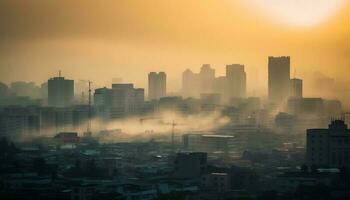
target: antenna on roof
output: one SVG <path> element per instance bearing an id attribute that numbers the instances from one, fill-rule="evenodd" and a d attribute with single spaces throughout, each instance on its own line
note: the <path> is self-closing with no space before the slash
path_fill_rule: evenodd
<path id="1" fill-rule="evenodd" d="M 61 70 L 59 70 L 59 77 L 61 77 Z"/>

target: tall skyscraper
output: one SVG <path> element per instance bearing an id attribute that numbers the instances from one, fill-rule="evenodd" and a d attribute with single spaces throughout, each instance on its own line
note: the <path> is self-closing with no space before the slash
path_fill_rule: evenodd
<path id="1" fill-rule="evenodd" d="M 148 76 L 148 99 L 151 100 L 157 100 L 161 98 L 166 96 L 166 74 L 163 72 L 155 73 L 157 72 L 150 72 Z"/>
<path id="2" fill-rule="evenodd" d="M 72 105 L 74 96 L 74 80 L 70 80 L 63 78 L 65 77 L 58 76 L 60 77 L 55 77 L 48 80 L 48 104 L 49 106 L 58 107 L 66 107 Z"/>
<path id="3" fill-rule="evenodd" d="M 303 97 L 303 81 L 300 79 L 294 78 L 290 80 L 290 97 L 294 98 L 298 98 L 299 99 Z"/>
<path id="4" fill-rule="evenodd" d="M 288 97 L 290 93 L 289 94 L 290 84 L 290 57 L 282 56 L 284 57 L 269 57 L 268 60 L 268 95 L 270 102 L 274 103 L 279 104 L 286 100 L 287 100 Z"/>
<path id="5" fill-rule="evenodd" d="M 244 70 L 244 65 L 238 64 L 236 64 L 226 65 L 227 90 L 229 99 L 230 98 L 241 98 L 246 96 L 246 73 Z"/>

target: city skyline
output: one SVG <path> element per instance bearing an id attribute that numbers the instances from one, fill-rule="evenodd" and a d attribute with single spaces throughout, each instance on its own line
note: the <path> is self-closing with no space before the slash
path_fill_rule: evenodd
<path id="1" fill-rule="evenodd" d="M 0 0 L 0 199 L 21 200 L 193 200 L 232 200 L 236 199 L 257 200 L 331 200 L 350 199 L 350 75 L 350 0 L 102 0 Z"/>
<path id="2" fill-rule="evenodd" d="M 270 13 L 260 12 L 258 6 L 245 3 L 237 0 L 219 2 L 205 1 L 200 4 L 196 1 L 179 1 L 169 4 L 158 0 L 151 3 L 146 3 L 134 1 L 108 2 L 99 7 L 90 2 L 77 2 L 76 6 L 66 3 L 42 3 L 38 8 L 36 1 L 20 5 L 14 1 L 2 1 L 0 8 L 4 16 L 17 16 L 8 18 L 12 23 L 7 22 L 4 17 L 0 22 L 3 28 L 0 37 L 1 42 L 0 80 L 6 83 L 18 80 L 33 81 L 40 83 L 62 70 L 65 76 L 77 79 L 91 79 L 97 84 L 103 86 L 107 77 L 124 77 L 125 82 L 134 82 L 137 86 L 146 88 L 148 81 L 141 78 L 150 71 L 167 71 L 169 83 L 167 91 L 178 91 L 181 87 L 181 72 L 187 68 L 195 71 L 204 63 L 210 63 L 219 75 L 225 73 L 225 65 L 231 63 L 243 63 L 246 67 L 246 72 L 249 76 L 247 85 L 249 94 L 267 95 L 266 89 L 267 83 L 266 78 L 267 64 L 266 57 L 288 55 L 293 58 L 292 66 L 297 69 L 296 76 L 310 81 L 305 83 L 305 95 L 315 95 L 310 82 L 314 81 L 314 72 L 320 72 L 331 78 L 335 78 L 343 82 L 349 81 L 345 75 L 349 62 L 346 56 L 349 51 L 349 29 L 346 23 L 349 18 L 348 11 L 350 6 L 346 2 L 316 23 L 306 26 L 299 26 L 271 19 Z M 50 18 L 41 23 L 36 15 L 41 15 L 52 10 L 66 9 L 65 17 L 51 12 Z M 28 6 L 27 13 L 29 17 L 24 16 L 20 11 L 24 5 Z M 181 11 L 184 16 L 178 16 L 172 7 Z M 77 12 L 77 5 L 87 12 Z M 113 12 L 127 7 L 129 11 Z M 19 71 L 17 75 L 13 77 L 13 71 Z M 101 70 L 95 71 L 95 67 Z M 135 35 L 136 30 L 139 34 Z"/>

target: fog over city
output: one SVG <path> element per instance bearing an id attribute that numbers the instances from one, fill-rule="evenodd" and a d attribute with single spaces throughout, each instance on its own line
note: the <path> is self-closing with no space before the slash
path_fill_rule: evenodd
<path id="1" fill-rule="evenodd" d="M 346 0 L 169 0 L 0 0 L 0 199 L 21 200 L 205 200 L 311 200 L 315 199 L 328 200 L 350 199 L 350 80 L 349 74 L 350 58 L 350 1 Z"/>

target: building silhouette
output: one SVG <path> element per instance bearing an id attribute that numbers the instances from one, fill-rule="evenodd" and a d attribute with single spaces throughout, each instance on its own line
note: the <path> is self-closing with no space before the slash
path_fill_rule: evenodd
<path id="1" fill-rule="evenodd" d="M 48 105 L 54 107 L 66 107 L 72 105 L 74 96 L 74 80 L 69 80 L 64 78 L 64 77 L 58 76 L 60 77 L 55 77 L 48 80 Z"/>
<path id="2" fill-rule="evenodd" d="M 350 131 L 344 121 L 336 119 L 338 120 L 333 120 L 327 129 L 307 129 L 307 151 L 306 153 L 307 157 L 307 163 L 309 166 L 324 167 L 331 167 L 335 168 L 350 167 Z"/>
<path id="3" fill-rule="evenodd" d="M 157 72 L 150 72 L 148 76 L 148 99 L 151 100 L 158 100 L 161 98 L 166 96 L 166 74 L 163 72 L 155 73 Z"/>
<path id="4" fill-rule="evenodd" d="M 303 83 L 302 79 L 301 79 L 294 78 L 290 80 L 290 97 L 293 98 L 297 98 L 299 99 L 303 97 Z"/>
<path id="5" fill-rule="evenodd" d="M 269 57 L 268 60 L 268 96 L 269 100 L 271 103 L 280 104 L 287 99 L 289 95 L 290 83 L 290 57 L 282 56 L 284 57 Z"/>
<path id="6" fill-rule="evenodd" d="M 110 117 L 113 118 L 119 118 L 127 116 L 141 113 L 144 101 L 144 89 L 140 88 L 134 88 L 133 84 L 113 84 L 112 87 L 112 95 L 111 110 Z"/>
<path id="7" fill-rule="evenodd" d="M 234 98 L 242 98 L 246 96 L 246 73 L 244 70 L 244 65 L 238 64 L 232 64 L 230 65 L 226 65 L 226 72 L 227 86 L 227 90 L 229 99 Z"/>
<path id="8" fill-rule="evenodd" d="M 194 97 L 199 98 L 199 97 L 201 93 L 211 93 L 214 91 L 215 71 L 215 70 L 211 68 L 209 64 L 203 64 L 199 73 L 194 73 L 190 70 L 188 69 L 183 72 L 182 77 L 182 92 L 184 97 Z"/>
<path id="9" fill-rule="evenodd" d="M 200 83 L 200 94 L 205 93 L 209 93 L 213 92 L 213 89 L 215 77 L 215 69 L 211 68 L 210 64 L 203 64 L 200 71 L 199 75 Z"/>
<path id="10" fill-rule="evenodd" d="M 189 68 L 182 73 L 182 92 L 184 97 L 194 97 L 199 95 L 199 91 L 200 85 L 199 78 L 198 74 L 193 73 Z"/>

